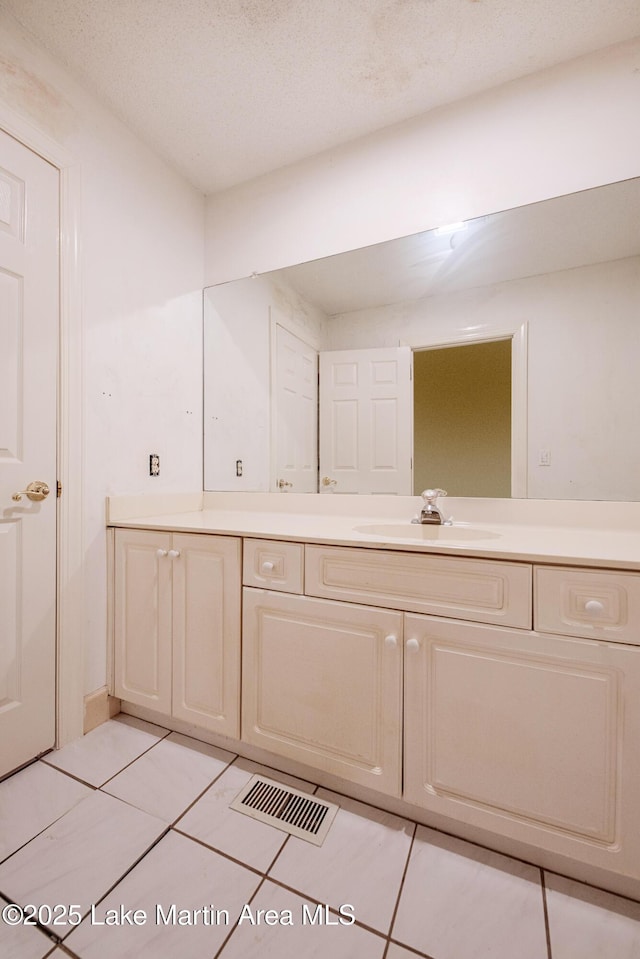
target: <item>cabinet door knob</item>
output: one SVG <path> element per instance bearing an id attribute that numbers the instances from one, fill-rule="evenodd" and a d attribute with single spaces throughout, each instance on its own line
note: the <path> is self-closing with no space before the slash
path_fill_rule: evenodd
<path id="1" fill-rule="evenodd" d="M 270 561 L 264 561 L 261 565 L 261 571 L 264 573 L 269 573 L 273 572 L 274 568 L 274 563 Z"/>
<path id="2" fill-rule="evenodd" d="M 165 549 L 160 548 L 156 550 L 156 554 L 159 558 L 164 557 L 168 555 L 168 551 Z"/>
<path id="3" fill-rule="evenodd" d="M 416 638 L 412 638 L 407 641 L 406 646 L 409 651 L 414 652 L 419 650 L 419 642 Z"/>
<path id="4" fill-rule="evenodd" d="M 394 649 L 397 645 L 397 640 L 396 636 L 391 634 L 386 636 L 384 640 L 386 646 Z"/>
<path id="5" fill-rule="evenodd" d="M 605 609 L 604 604 L 600 601 L 593 599 L 586 602 L 584 608 L 586 612 L 594 614 L 598 614 L 603 613 Z"/>
<path id="6" fill-rule="evenodd" d="M 168 552 L 168 556 L 172 559 L 176 558 L 180 556 L 180 550 L 170 549 Z"/>

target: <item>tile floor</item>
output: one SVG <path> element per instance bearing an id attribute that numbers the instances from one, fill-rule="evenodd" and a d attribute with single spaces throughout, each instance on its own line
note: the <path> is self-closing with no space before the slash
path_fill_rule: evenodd
<path id="1" fill-rule="evenodd" d="M 229 810 L 229 802 L 259 767 L 230 753 L 122 714 L 77 742 L 0 782 L 0 933 L 1 959 L 128 959 L 312 959 L 416 959 L 638 959 L 640 955 L 640 903 L 613 896 L 320 789 L 316 793 L 339 804 L 340 810 L 321 848 Z M 263 768 L 264 774 L 311 793 L 316 786 Z M 11 902 L 39 924 L 10 925 L 18 912 Z"/>

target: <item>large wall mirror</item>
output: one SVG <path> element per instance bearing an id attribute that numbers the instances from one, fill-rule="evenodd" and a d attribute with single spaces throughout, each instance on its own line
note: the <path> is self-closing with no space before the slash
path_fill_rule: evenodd
<path id="1" fill-rule="evenodd" d="M 415 493 L 427 486 L 441 486 L 457 496 L 522 496 L 561 499 L 640 501 L 640 179 L 620 182 L 250 278 L 208 288 L 204 292 L 204 487 L 208 490 Z"/>

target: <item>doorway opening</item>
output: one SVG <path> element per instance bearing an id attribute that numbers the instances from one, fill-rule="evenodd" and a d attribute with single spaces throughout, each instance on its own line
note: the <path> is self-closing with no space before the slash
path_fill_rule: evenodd
<path id="1" fill-rule="evenodd" d="M 427 487 L 443 487 L 449 495 L 461 497 L 509 497 L 513 495 L 512 470 L 512 343 L 510 338 L 415 350 L 413 359 L 414 381 L 414 494 L 418 495 Z"/>

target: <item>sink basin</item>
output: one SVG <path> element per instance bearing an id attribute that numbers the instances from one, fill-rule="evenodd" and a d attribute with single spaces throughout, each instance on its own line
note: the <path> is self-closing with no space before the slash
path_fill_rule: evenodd
<path id="1" fill-rule="evenodd" d="M 462 525 L 426 525 L 408 523 L 362 525 L 354 527 L 354 531 L 363 534 L 380 536 L 385 539 L 408 539 L 427 542 L 436 541 L 464 542 L 499 538 L 500 534 L 484 529 Z"/>

